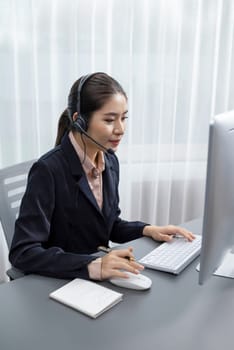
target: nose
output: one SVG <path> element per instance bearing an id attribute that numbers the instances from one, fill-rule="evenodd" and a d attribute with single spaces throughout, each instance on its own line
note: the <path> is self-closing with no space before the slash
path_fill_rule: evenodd
<path id="1" fill-rule="evenodd" d="M 121 119 L 120 121 L 116 121 L 114 131 L 114 133 L 119 135 L 123 135 L 125 131 L 125 125 L 123 121 Z"/>

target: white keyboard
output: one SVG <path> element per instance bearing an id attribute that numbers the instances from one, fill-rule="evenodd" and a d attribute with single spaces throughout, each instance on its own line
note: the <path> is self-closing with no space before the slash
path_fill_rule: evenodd
<path id="1" fill-rule="evenodd" d="M 186 239 L 182 237 L 175 237 L 172 241 L 163 243 L 153 250 L 148 254 L 138 261 L 144 266 L 149 268 L 163 271 L 168 272 L 175 274 L 179 274 L 186 266 L 200 254 L 201 246 L 201 235 L 195 235 L 196 238 L 191 242 Z"/>

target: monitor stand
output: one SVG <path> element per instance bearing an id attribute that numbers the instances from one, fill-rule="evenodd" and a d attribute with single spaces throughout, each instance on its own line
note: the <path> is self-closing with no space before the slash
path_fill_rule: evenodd
<path id="1" fill-rule="evenodd" d="M 213 275 L 231 278 L 234 278 L 234 246 L 233 248 L 228 250 L 228 251 L 224 257 L 221 264 L 216 270 L 213 274 Z M 195 269 L 199 272 L 200 270 L 200 262 Z"/>
<path id="2" fill-rule="evenodd" d="M 229 250 L 224 257 L 223 260 L 221 264 L 213 274 L 219 276 L 234 278 L 234 248 L 233 248 Z"/>

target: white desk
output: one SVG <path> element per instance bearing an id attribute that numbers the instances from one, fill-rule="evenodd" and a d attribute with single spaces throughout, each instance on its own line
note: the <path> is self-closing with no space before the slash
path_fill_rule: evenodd
<path id="1" fill-rule="evenodd" d="M 153 283 L 152 288 L 148 291 L 135 291 L 118 288 L 105 282 L 103 284 L 116 290 L 124 292 L 124 300 L 110 310 L 94 320 L 49 298 L 49 293 L 66 283 L 67 281 L 31 275 L 0 286 L 0 350 L 39 350 L 44 349 L 69 350 L 73 349 L 88 350 L 103 350 L 107 349 L 114 350 L 124 349 L 135 350 L 173 350 L 218 350 L 233 349 L 234 295 L 234 281 L 229 279 L 213 277 L 203 286 L 198 285 L 198 274 L 195 269 L 198 259 L 193 263 L 178 276 L 146 269 L 144 273 L 152 279 Z M 156 245 L 152 240 L 145 238 L 132 242 L 137 257 L 143 256 Z M 196 224 L 191 226 L 196 231 Z"/>

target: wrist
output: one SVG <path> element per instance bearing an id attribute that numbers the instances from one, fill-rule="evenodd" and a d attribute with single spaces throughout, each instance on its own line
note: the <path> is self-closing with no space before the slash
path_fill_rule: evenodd
<path id="1" fill-rule="evenodd" d="M 95 260 L 94 260 L 90 263 L 88 265 L 89 278 L 93 280 L 101 280 L 102 278 L 102 260 L 103 259 L 99 258 Z"/>
<path id="2" fill-rule="evenodd" d="M 143 230 L 143 236 L 150 237 L 151 237 L 151 226 L 150 225 L 146 225 Z"/>

